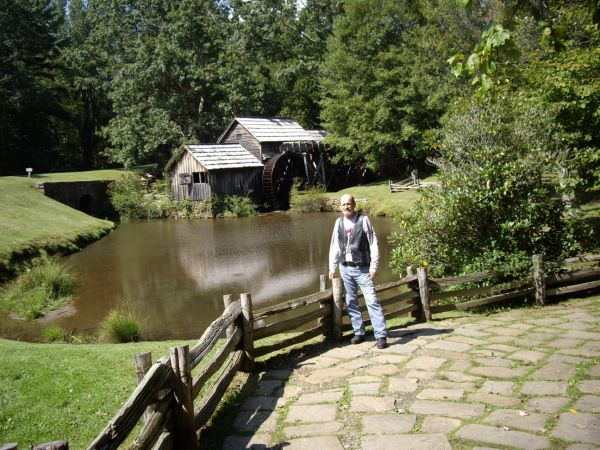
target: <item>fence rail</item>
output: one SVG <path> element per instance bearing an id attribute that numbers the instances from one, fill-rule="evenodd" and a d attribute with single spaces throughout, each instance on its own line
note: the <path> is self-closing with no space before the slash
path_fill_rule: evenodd
<path id="1" fill-rule="evenodd" d="M 129 398 L 87 449 L 116 449 L 124 443 L 139 422 L 144 423 L 128 449 L 198 449 L 198 432 L 212 417 L 235 375 L 240 370 L 249 371 L 253 369 L 255 359 L 324 335 L 340 341 L 344 331 L 351 329 L 351 325 L 342 321 L 343 287 L 341 279 L 333 278 L 331 288 L 327 289 L 326 276 L 321 275 L 320 292 L 254 311 L 250 294 L 241 294 L 239 300 L 233 301 L 231 295 L 224 295 L 224 313 L 210 325 L 191 349 L 187 346 L 172 348 L 169 355 L 152 364 L 149 352 L 135 357 L 139 383 Z M 557 261 L 545 261 L 539 256 L 532 257 L 532 276 L 511 280 L 508 273 L 497 271 L 476 273 L 457 277 L 429 278 L 425 267 L 419 267 L 416 276 L 412 268 L 407 269 L 408 275 L 400 280 L 376 286 L 387 319 L 410 314 L 417 320 L 430 321 L 433 314 L 454 310 L 460 310 L 509 301 L 533 295 L 537 304 L 544 305 L 550 297 L 600 288 L 600 255 L 586 255 Z M 262 343 L 262 339 L 291 331 L 293 336 Z M 67 441 L 55 441 L 61 443 L 61 449 L 68 449 Z"/>

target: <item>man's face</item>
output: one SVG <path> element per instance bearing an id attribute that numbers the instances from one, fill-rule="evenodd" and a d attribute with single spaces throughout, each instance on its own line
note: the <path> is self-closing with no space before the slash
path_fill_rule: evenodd
<path id="1" fill-rule="evenodd" d="M 340 202 L 340 209 L 344 216 L 349 219 L 353 218 L 356 213 L 355 210 L 355 204 L 354 200 L 351 196 L 347 196 L 345 195 L 341 197 Z"/>

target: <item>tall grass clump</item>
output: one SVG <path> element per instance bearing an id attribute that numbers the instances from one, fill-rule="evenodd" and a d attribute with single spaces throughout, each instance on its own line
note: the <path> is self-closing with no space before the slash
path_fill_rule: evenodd
<path id="1" fill-rule="evenodd" d="M 142 337 L 142 327 L 141 322 L 134 310 L 128 305 L 122 305 L 110 311 L 100 324 L 99 331 L 99 338 L 100 342 L 115 343 L 139 342 Z"/>
<path id="2" fill-rule="evenodd" d="M 325 188 L 321 185 L 316 185 L 300 192 L 296 186 L 293 187 L 290 196 L 290 207 L 293 212 L 322 212 L 327 210 L 328 198 L 325 194 Z"/>
<path id="3" fill-rule="evenodd" d="M 24 271 L 14 280 L 7 285 L 0 295 L 0 307 L 10 314 L 19 318 L 29 320 L 44 316 L 47 312 L 60 307 L 69 302 L 74 289 L 74 280 L 72 275 L 62 263 L 55 259 L 43 256 Z"/>
<path id="4" fill-rule="evenodd" d="M 57 325 L 50 325 L 44 329 L 42 333 L 42 337 L 43 341 L 47 343 L 60 342 L 64 342 L 67 340 L 69 333 L 61 327 Z"/>

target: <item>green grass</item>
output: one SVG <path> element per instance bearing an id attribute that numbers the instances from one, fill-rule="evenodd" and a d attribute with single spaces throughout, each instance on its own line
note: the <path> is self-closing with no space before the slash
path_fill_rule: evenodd
<path id="1" fill-rule="evenodd" d="M 99 329 L 99 337 L 101 342 L 114 343 L 118 343 L 137 342 L 141 340 L 142 334 L 142 327 L 141 322 L 134 310 L 126 304 L 110 311 L 101 323 Z"/>
<path id="2" fill-rule="evenodd" d="M 44 256 L 24 271 L 15 279 L 8 283 L 0 292 L 0 308 L 12 315 L 24 319 L 30 320 L 44 316 L 48 311 L 59 308 L 70 301 L 74 288 L 74 280 L 71 274 L 61 262 Z"/>
<path id="3" fill-rule="evenodd" d="M 17 442 L 20 448 L 27 448 L 31 445 L 62 439 L 68 440 L 72 450 L 86 448 L 114 415 L 133 391 L 137 383 L 135 367 L 133 362 L 135 354 L 151 350 L 154 361 L 167 354 L 170 347 L 186 344 L 193 345 L 191 341 L 146 342 L 114 345 L 109 344 L 81 345 L 53 344 L 34 344 L 0 339 L 0 443 Z"/>
<path id="4" fill-rule="evenodd" d="M 384 214 L 390 216 L 392 216 L 402 210 L 408 209 L 416 201 L 421 197 L 420 193 L 414 190 L 397 193 L 390 193 L 388 181 L 367 184 L 344 189 L 334 193 L 330 192 L 326 194 L 330 199 L 334 200 L 338 203 L 339 198 L 344 194 L 351 194 L 355 197 L 359 209 L 370 215 Z M 430 182 L 435 181 L 435 177 L 430 177 L 421 181 Z"/>
<path id="5" fill-rule="evenodd" d="M 80 181 L 104 179 L 114 179 L 122 176 L 127 172 L 115 170 L 43 174 L 28 177 L 0 177 L 0 245 L 0 271 L 12 266 L 21 259 L 37 255 L 40 249 L 45 249 L 50 253 L 74 250 L 83 243 L 95 240 L 113 228 L 114 224 L 110 221 L 97 219 L 44 196 L 35 186 L 40 182 L 53 181 Z"/>

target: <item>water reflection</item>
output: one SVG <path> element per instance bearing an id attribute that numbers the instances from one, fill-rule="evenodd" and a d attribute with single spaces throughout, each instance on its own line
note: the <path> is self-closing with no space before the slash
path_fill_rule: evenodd
<path id="1" fill-rule="evenodd" d="M 55 323 L 67 329 L 92 333 L 109 310 L 122 303 L 128 303 L 143 316 L 146 339 L 198 338 L 204 330 L 223 310 L 223 294 L 251 293 L 253 302 L 260 307 L 316 292 L 319 287 L 319 275 L 327 273 L 327 255 L 335 214 L 308 214 L 300 215 L 274 214 L 253 218 L 215 220 L 151 221 L 122 224 L 107 237 L 64 259 L 77 275 L 79 281 L 71 315 L 56 318 Z M 396 278 L 387 266 L 389 247 L 386 239 L 393 225 L 389 219 L 372 218 L 380 240 L 382 258 L 378 283 Z M 4 336 L 29 338 L 40 331 L 36 325 L 19 326 L 0 318 L 0 331 Z"/>

